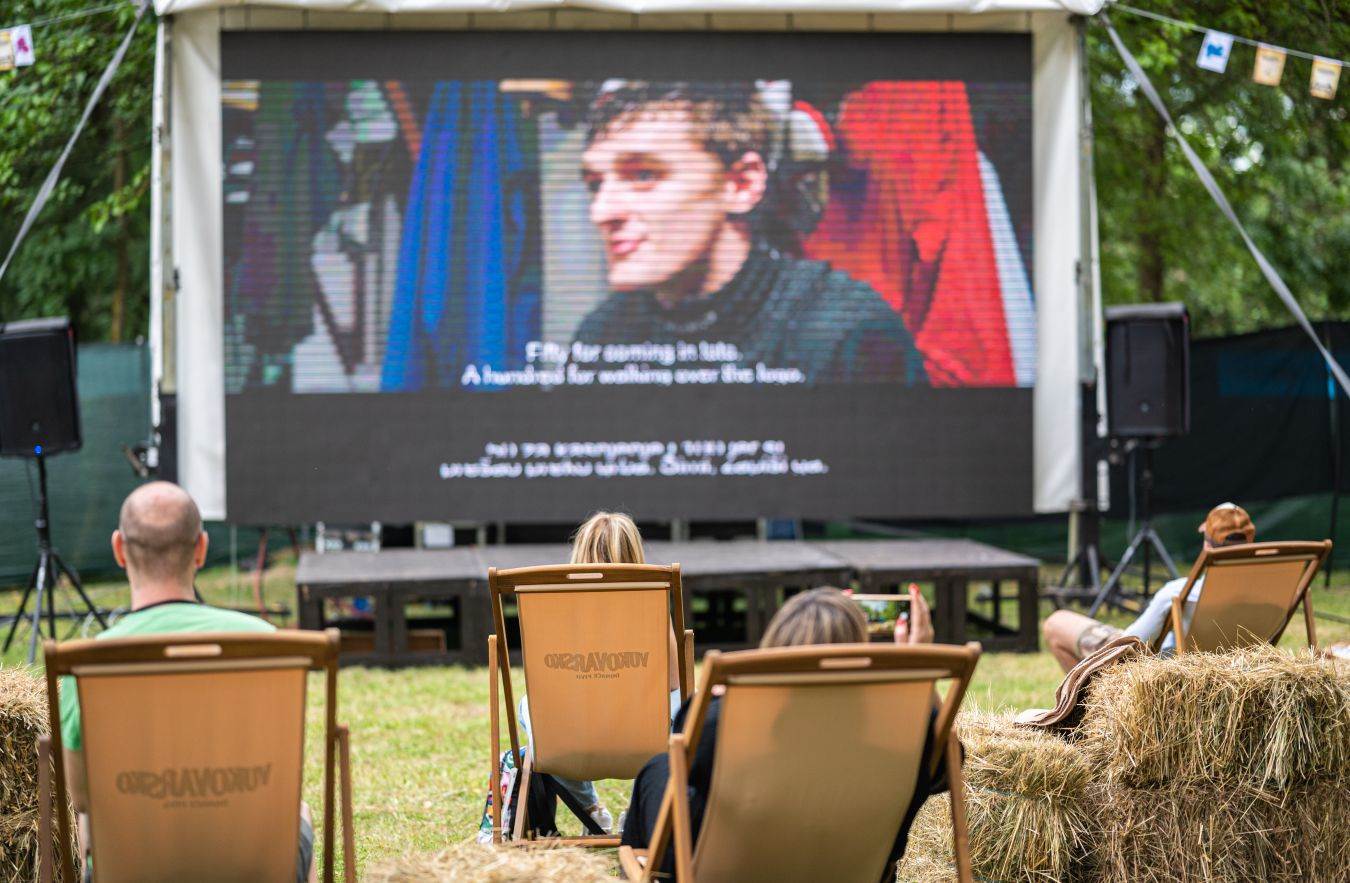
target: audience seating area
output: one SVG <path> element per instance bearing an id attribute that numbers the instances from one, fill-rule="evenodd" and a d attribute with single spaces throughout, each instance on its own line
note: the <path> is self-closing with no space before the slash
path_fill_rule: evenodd
<path id="1" fill-rule="evenodd" d="M 917 770 L 946 761 L 952 792 L 927 801 L 914 824 L 898 880 L 1127 881 L 1350 880 L 1350 666 L 1317 654 L 1309 585 L 1329 553 L 1329 543 L 1254 543 L 1203 552 L 1171 615 L 1177 655 L 1140 654 L 1097 674 L 1078 727 L 1063 735 L 1017 726 L 1009 716 L 960 712 L 980 646 L 827 645 L 707 654 L 695 683 L 695 634 L 687 628 L 679 565 L 557 565 L 487 571 L 494 629 L 488 643 L 492 846 L 453 845 L 474 832 L 447 832 L 447 852 L 374 864 L 362 876 L 377 881 L 485 879 L 655 879 L 659 857 L 671 852 L 678 879 L 876 880 L 885 860 Z M 338 722 L 339 636 L 331 631 L 245 635 L 207 634 L 46 643 L 46 689 L 24 672 L 0 672 L 0 879 L 80 880 L 57 706 L 58 684 L 67 677 L 77 691 L 83 720 L 95 880 L 188 879 L 293 879 L 301 802 L 304 721 L 310 672 L 322 673 L 323 732 L 321 836 L 313 851 L 321 880 L 358 879 L 353 822 L 351 736 Z M 671 771 L 651 849 L 578 853 L 566 847 L 619 847 L 618 833 L 547 840 L 548 851 L 507 849 L 533 841 L 527 800 L 504 827 L 501 802 L 502 708 L 509 750 L 522 759 L 519 792 L 528 795 L 531 776 L 633 779 L 649 757 L 665 754 Z M 691 830 L 686 779 L 713 695 L 722 702 L 715 770 L 700 834 Z M 1302 604 L 1310 650 L 1291 653 L 1272 648 Z M 691 704 L 682 728 L 671 734 L 671 681 Z M 1181 601 L 1204 578 L 1189 628 L 1182 621 Z M 520 638 L 507 638 L 507 605 L 515 607 Z M 511 659 L 524 668 L 524 690 L 512 680 Z M 924 750 L 930 707 L 934 737 Z"/>

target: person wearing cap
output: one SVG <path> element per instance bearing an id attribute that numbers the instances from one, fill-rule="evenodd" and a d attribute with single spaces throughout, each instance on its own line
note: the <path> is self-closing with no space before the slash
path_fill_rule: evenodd
<path id="1" fill-rule="evenodd" d="M 901 316 L 869 285 L 833 269 L 829 264 L 786 256 L 769 244 L 782 225 L 783 206 L 773 207 L 771 156 L 774 120 L 753 84 L 656 83 L 624 81 L 601 91 L 590 107 L 581 175 L 591 195 L 590 218 L 604 245 L 610 295 L 581 321 L 574 342 L 591 345 L 689 344 L 706 367 L 736 366 L 735 382 L 809 383 L 882 382 L 928 385 L 924 363 Z"/>
<path id="2" fill-rule="evenodd" d="M 1114 638 L 1123 634 L 1134 636 L 1151 645 L 1166 628 L 1173 600 L 1183 591 L 1187 577 L 1180 577 L 1166 583 L 1153 595 L 1144 611 L 1124 630 L 1069 610 L 1059 610 L 1047 617 L 1042 627 L 1043 636 L 1050 651 L 1066 671 Z M 1225 502 L 1213 508 L 1198 528 L 1206 549 L 1254 542 L 1255 527 L 1248 513 L 1235 503 Z M 1183 621 L 1188 625 L 1203 585 L 1202 576 L 1195 584 L 1183 610 Z M 1171 653 L 1175 648 L 1175 638 L 1169 634 L 1161 646 L 1162 653 Z"/>

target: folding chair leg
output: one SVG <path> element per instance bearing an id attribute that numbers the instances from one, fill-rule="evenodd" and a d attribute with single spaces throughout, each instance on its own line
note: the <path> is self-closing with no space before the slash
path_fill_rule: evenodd
<path id="1" fill-rule="evenodd" d="M 961 763 L 961 750 L 955 726 L 951 729 L 946 752 L 946 766 L 948 777 L 953 828 L 953 841 L 957 878 L 960 883 L 969 883 L 973 881 L 969 850 L 967 823 L 965 809 L 964 781 Z"/>
<path id="2" fill-rule="evenodd" d="M 683 636 L 684 650 L 685 688 L 681 697 L 681 701 L 686 701 L 693 693 L 695 689 L 695 679 L 694 634 L 692 629 L 686 629 Z"/>
<path id="3" fill-rule="evenodd" d="M 488 652 L 490 719 L 490 802 L 492 825 L 492 838 L 494 845 L 502 842 L 502 804 L 500 767 L 499 696 L 497 645 L 497 635 L 490 635 L 487 640 L 488 644 Z"/>
<path id="4" fill-rule="evenodd" d="M 527 749 L 522 766 L 518 774 L 520 783 L 518 792 L 520 796 L 516 807 L 514 823 L 513 839 L 518 843 L 524 842 L 528 812 L 528 796 L 533 762 L 532 751 Z"/>
<path id="5" fill-rule="evenodd" d="M 40 736 L 37 744 L 39 783 L 38 796 L 39 804 L 38 855 L 37 879 L 42 883 L 52 883 L 54 875 L 53 856 L 52 816 L 53 802 L 51 790 L 51 780 L 50 767 L 52 760 L 51 755 L 50 736 Z"/>
<path id="6" fill-rule="evenodd" d="M 646 862 L 647 857 L 645 851 L 641 852 L 637 851 L 631 846 L 620 846 L 618 856 L 622 872 L 630 883 L 647 883 L 651 878 Z"/>
<path id="7" fill-rule="evenodd" d="M 1305 628 L 1308 647 L 1315 652 L 1318 648 L 1317 643 L 1311 594 L 1311 586 L 1305 592 L 1302 602 L 1305 622 Z"/>
<path id="8" fill-rule="evenodd" d="M 674 796 L 672 806 L 676 877 L 681 880 L 692 880 L 692 836 L 690 812 L 688 802 L 688 771 L 687 744 L 682 733 L 671 736 L 669 744 L 670 793 Z"/>
<path id="9" fill-rule="evenodd" d="M 350 733 L 348 727 L 343 725 L 336 728 L 341 794 L 341 810 L 344 868 L 344 877 L 347 883 L 356 883 L 356 858 L 354 840 L 350 757 Z"/>

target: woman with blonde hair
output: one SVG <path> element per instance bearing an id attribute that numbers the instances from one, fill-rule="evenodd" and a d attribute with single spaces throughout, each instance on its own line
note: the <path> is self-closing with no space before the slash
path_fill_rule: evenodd
<path id="1" fill-rule="evenodd" d="M 600 511 L 595 513 L 579 526 L 573 537 L 569 564 L 645 564 L 643 543 L 639 530 L 631 517 L 623 513 Z M 607 833 L 613 830 L 613 816 L 601 803 L 593 782 L 567 779 L 556 775 L 556 780 L 584 807 L 594 822 Z M 672 692 L 672 717 L 679 706 L 679 686 L 678 655 L 672 626 L 669 642 L 669 687 Z M 518 718 L 529 741 L 530 725 L 528 696 L 523 696 L 518 704 Z M 488 820 L 486 831 L 490 841 L 491 824 Z"/>
<path id="2" fill-rule="evenodd" d="M 858 604 L 837 588 L 821 587 L 795 595 L 784 604 L 770 622 L 760 643 L 761 648 L 868 642 L 867 621 Z M 669 778 L 668 756 L 662 753 L 649 760 L 634 783 L 633 795 L 622 832 L 622 845 L 648 849 L 656 824 L 656 819 Z M 689 772 L 689 810 L 695 842 L 700 830 L 711 784 L 720 707 L 718 693 L 714 692 Z M 930 779 L 921 764 L 913 799 L 901 823 L 887 867 L 891 869 L 904 854 L 909 828 L 927 796 L 947 791 L 945 760 Z M 929 608 L 916 587 L 911 586 L 909 593 L 912 620 L 897 622 L 894 638 L 900 644 L 930 643 L 934 636 Z M 673 875 L 673 850 L 668 850 L 661 869 Z M 675 720 L 675 729 L 682 729 L 689 706 L 687 702 Z M 932 716 L 927 739 L 932 740 Z M 907 787 L 907 783 L 897 783 L 897 790 Z M 928 712 L 935 718 L 936 706 Z"/>

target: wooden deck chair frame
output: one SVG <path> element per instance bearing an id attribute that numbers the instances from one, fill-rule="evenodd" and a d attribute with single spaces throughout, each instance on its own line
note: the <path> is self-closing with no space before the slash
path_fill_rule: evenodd
<path id="1" fill-rule="evenodd" d="M 1196 614 L 1202 614 L 1207 586 L 1202 586 L 1189 627 L 1185 624 L 1184 615 L 1185 605 L 1197 581 L 1213 568 L 1221 568 L 1268 565 L 1278 562 L 1301 563 L 1292 600 L 1275 632 L 1268 639 L 1272 645 L 1277 644 L 1301 604 L 1303 610 L 1307 643 L 1310 648 L 1317 649 L 1312 601 L 1309 592 L 1312 581 L 1330 554 L 1332 541 L 1324 540 L 1309 542 L 1264 542 L 1203 549 L 1187 576 L 1184 587 L 1173 600 L 1167 626 L 1154 642 L 1152 649 L 1158 653 L 1168 633 L 1175 635 L 1176 653 L 1217 650 L 1219 646 L 1197 646 L 1194 635 Z"/>
<path id="2" fill-rule="evenodd" d="M 671 629 L 682 638 L 676 642 L 677 668 L 681 700 L 688 698 L 693 688 L 694 642 L 692 630 L 685 628 L 680 564 L 664 565 L 640 564 L 570 564 L 501 569 L 489 568 L 488 579 L 495 634 L 487 637 L 490 684 L 490 765 L 491 809 L 494 843 L 503 843 L 501 779 L 499 760 L 501 756 L 499 686 L 504 694 L 508 735 L 514 758 L 521 758 L 521 745 L 510 666 L 510 651 L 505 625 L 504 600 L 534 593 L 617 591 L 665 591 Z M 520 806 L 515 815 L 511 842 L 515 845 L 529 845 L 526 808 L 529 780 L 534 770 L 533 751 L 528 751 L 520 768 Z M 548 844 L 614 848 L 620 843 L 617 835 L 585 835 L 574 838 L 548 838 Z M 522 619 L 521 655 L 528 653 Z M 661 658 L 668 657 L 666 641 L 661 642 Z M 527 686 L 531 660 L 525 658 Z M 669 680 L 668 675 L 662 686 L 666 691 Z"/>
<path id="3" fill-rule="evenodd" d="M 337 723 L 338 630 L 330 629 L 324 633 L 308 631 L 279 631 L 275 633 L 210 633 L 170 634 L 110 639 L 44 643 L 50 734 L 39 739 L 40 803 L 39 880 L 50 883 L 58 864 L 62 880 L 77 881 L 72 845 L 72 824 L 62 752 L 58 684 L 62 676 L 147 675 L 218 670 L 224 672 L 298 666 L 325 673 L 324 771 L 323 776 L 323 882 L 335 883 L 334 842 L 337 827 L 335 769 L 340 772 L 342 843 L 346 882 L 354 882 L 356 865 L 351 799 L 350 738 L 348 728 Z M 303 744 L 296 753 L 296 763 L 303 767 Z M 98 845 L 95 841 L 93 856 L 97 874 Z M 59 837 L 51 837 L 54 814 Z M 52 856 L 53 839 L 58 844 L 55 863 Z M 49 767 L 55 784 L 49 782 Z M 153 849 L 152 842 L 142 848 Z"/>
<path id="4" fill-rule="evenodd" d="M 670 780 L 660 806 L 650 849 L 619 848 L 621 869 L 628 880 L 648 883 L 657 877 L 666 849 L 675 848 L 676 880 L 696 880 L 695 855 L 688 799 L 688 776 L 715 689 L 745 683 L 845 684 L 888 679 L 949 680 L 950 686 L 937 711 L 929 756 L 920 760 L 927 764 L 931 776 L 945 755 L 947 764 L 956 872 L 960 883 L 972 882 L 962 769 L 962 755 L 954 720 L 981 653 L 980 644 L 972 642 L 963 646 L 852 644 L 791 647 L 721 653 L 709 651 L 704 660 L 703 689 L 696 694 L 682 732 L 671 737 L 669 750 Z M 716 794 L 712 793 L 705 812 L 705 825 L 712 816 Z M 882 869 L 889 878 L 895 869 Z M 774 770 L 791 776 L 792 770 Z M 804 850 L 818 847 L 803 843 Z"/>

